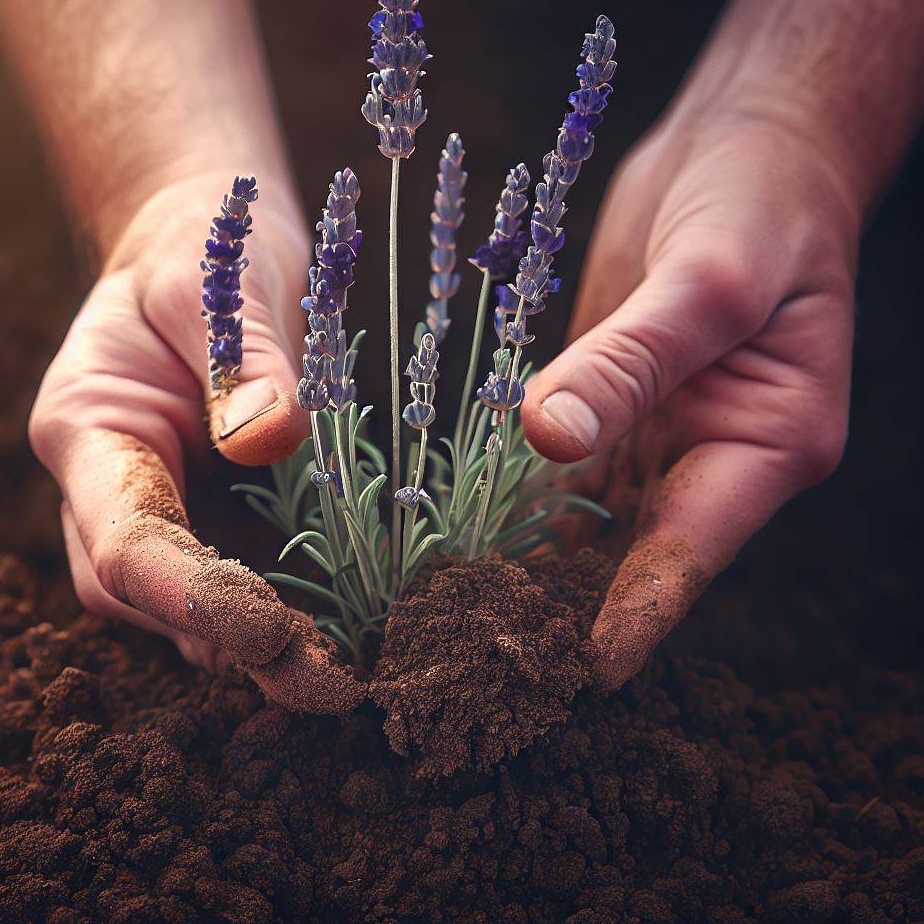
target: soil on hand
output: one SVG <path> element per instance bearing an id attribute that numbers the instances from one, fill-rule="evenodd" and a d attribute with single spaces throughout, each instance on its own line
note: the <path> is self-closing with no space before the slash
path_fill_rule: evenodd
<path id="1" fill-rule="evenodd" d="M 517 564 L 491 557 L 438 570 L 426 587 L 406 601 L 392 606 L 380 655 L 370 689 L 371 698 L 386 711 L 385 731 L 398 754 L 413 755 L 419 776 L 434 778 L 472 767 L 483 771 L 505 757 L 511 757 L 569 714 L 568 707 L 578 689 L 588 681 L 587 654 L 579 635 L 575 611 L 552 598 Z"/>
<path id="2" fill-rule="evenodd" d="M 924 684 L 914 675 L 874 672 L 848 696 L 836 688 L 810 688 L 759 696 L 722 664 L 693 660 L 658 660 L 619 694 L 602 697 L 585 688 L 571 702 L 569 718 L 487 772 L 462 771 L 435 783 L 420 780 L 415 762 L 395 755 L 381 731 L 382 713 L 357 712 L 346 720 L 302 718 L 270 705 L 243 674 L 210 677 L 186 666 L 167 642 L 85 615 L 73 619 L 41 595 L 34 577 L 11 558 L 0 561 L 0 921 L 65 923 L 299 922 L 661 924 L 768 922 L 772 924 L 894 924 L 924 920 Z M 592 619 L 601 560 L 586 555 L 565 567 L 551 560 L 535 566 L 532 577 L 543 589 L 552 613 L 566 599 L 579 626 Z"/>

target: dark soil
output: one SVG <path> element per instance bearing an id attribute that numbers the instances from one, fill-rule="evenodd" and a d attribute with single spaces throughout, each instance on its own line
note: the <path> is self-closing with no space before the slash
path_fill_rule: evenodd
<path id="1" fill-rule="evenodd" d="M 569 719 L 487 773 L 459 772 L 435 785 L 420 780 L 418 762 L 395 756 L 381 730 L 383 715 L 374 710 L 340 720 L 301 719 L 270 705 L 242 674 L 209 677 L 187 667 L 170 646 L 126 626 L 111 626 L 87 614 L 68 620 L 42 598 L 33 577 L 13 559 L 0 559 L 0 921 L 76 922 L 538 922 L 665 924 L 696 921 L 882 924 L 924 920 L 924 684 L 915 676 L 873 671 L 850 697 L 833 687 L 759 696 L 724 665 L 689 659 L 659 660 L 618 695 L 603 697 L 586 688 L 574 696 Z M 503 578 L 517 588 L 508 610 L 519 613 L 519 597 L 546 602 L 550 615 L 574 627 L 585 627 L 595 610 L 604 562 L 585 553 L 566 568 L 552 559 L 533 567 L 534 586 L 514 567 Z M 453 568 L 434 581 L 454 580 L 461 596 L 473 576 L 469 568 Z M 489 633 L 482 629 L 471 640 L 482 646 Z"/>
<path id="2" fill-rule="evenodd" d="M 429 586 L 408 601 L 394 605 L 388 619 L 385 638 L 369 692 L 375 702 L 386 711 L 385 730 L 395 751 L 416 756 L 419 776 L 437 778 L 471 766 L 483 771 L 505 757 L 512 757 L 551 726 L 567 718 L 568 707 L 578 689 L 589 681 L 588 660 L 572 608 L 549 597 L 522 567 L 497 557 L 436 571 Z"/>

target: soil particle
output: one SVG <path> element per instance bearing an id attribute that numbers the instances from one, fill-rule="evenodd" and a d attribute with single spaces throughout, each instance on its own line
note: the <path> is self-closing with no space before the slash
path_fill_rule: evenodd
<path id="1" fill-rule="evenodd" d="M 917 760 L 924 749 L 924 683 L 915 675 L 872 672 L 847 693 L 836 687 L 809 687 L 758 696 L 725 665 L 693 659 L 654 659 L 644 674 L 613 695 L 582 689 L 569 704 L 570 716 L 483 774 L 460 772 L 434 783 L 420 780 L 415 762 L 394 755 L 381 731 L 381 716 L 361 709 L 344 720 L 299 717 L 270 704 L 243 673 L 208 676 L 185 665 L 171 645 L 133 628 L 82 615 L 52 616 L 33 574 L 0 555 L 0 921 L 56 924 L 230 922 L 360 922 L 364 924 L 648 924 L 652 922 L 906 924 L 924 920 L 924 803 Z M 587 587 L 604 566 L 590 556 L 564 564 L 551 558 L 528 566 L 542 593 L 519 574 L 504 577 L 508 597 L 530 596 L 546 617 L 587 626 L 596 605 Z M 563 616 L 560 600 L 571 600 L 571 616 Z"/>
<path id="2" fill-rule="evenodd" d="M 505 757 L 510 757 L 567 716 L 570 700 L 589 678 L 573 610 L 551 599 L 523 568 L 494 556 L 436 571 L 427 590 L 393 606 L 370 689 L 371 698 L 386 711 L 385 731 L 398 754 L 413 755 L 419 776 L 435 778 L 472 766 L 484 770 Z"/>

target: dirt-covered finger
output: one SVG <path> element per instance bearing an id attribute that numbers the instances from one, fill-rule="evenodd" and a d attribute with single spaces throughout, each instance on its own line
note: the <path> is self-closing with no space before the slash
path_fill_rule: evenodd
<path id="1" fill-rule="evenodd" d="M 220 559 L 216 551 L 199 543 L 193 536 L 176 485 L 157 453 L 135 437 L 106 430 L 89 430 L 71 439 L 68 451 L 56 460 L 55 472 L 69 504 L 81 542 L 104 591 L 114 599 L 156 619 L 170 629 L 197 637 L 229 652 L 248 665 L 269 662 L 283 650 L 294 630 L 292 617 L 273 589 L 261 578 L 237 562 Z"/>
<path id="2" fill-rule="evenodd" d="M 784 503 L 806 485 L 796 460 L 782 450 L 745 443 L 713 442 L 693 448 L 672 468 L 658 490 L 650 514 L 619 569 L 592 631 L 597 653 L 596 671 L 599 682 L 607 689 L 617 688 L 639 671 L 657 644 L 678 624 L 715 575 L 730 563 L 742 546 Z"/>
<path id="3" fill-rule="evenodd" d="M 359 705 L 366 694 L 366 685 L 358 681 L 350 669 L 337 661 L 335 654 L 335 646 L 316 629 L 306 617 L 291 611 L 296 619 L 296 629 L 284 650 L 274 660 L 262 665 L 249 667 L 248 671 L 269 699 L 293 711 L 314 714 L 346 715 Z"/>

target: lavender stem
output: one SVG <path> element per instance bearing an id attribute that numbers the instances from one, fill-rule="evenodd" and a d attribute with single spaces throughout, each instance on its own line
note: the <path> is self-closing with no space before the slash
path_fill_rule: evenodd
<path id="1" fill-rule="evenodd" d="M 480 355 L 488 303 L 491 290 L 491 274 L 487 271 L 483 271 L 483 279 L 476 316 L 468 368 L 462 392 L 453 441 L 458 455 L 461 450 L 463 427 L 464 423 L 468 416 L 469 405 L 474 388 L 478 362 Z"/>
<path id="2" fill-rule="evenodd" d="M 392 157 L 389 238 L 389 319 L 392 435 L 392 497 L 394 498 L 401 486 L 401 462 L 400 439 L 401 415 L 399 389 L 399 334 L 398 271 L 398 212 L 400 157 Z M 397 501 L 393 500 L 392 523 L 392 572 L 397 577 L 400 573 L 401 537 L 401 509 Z"/>

